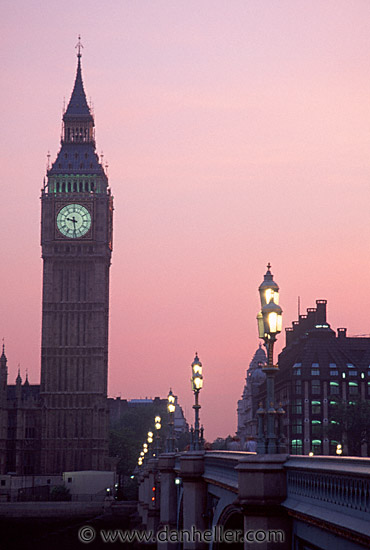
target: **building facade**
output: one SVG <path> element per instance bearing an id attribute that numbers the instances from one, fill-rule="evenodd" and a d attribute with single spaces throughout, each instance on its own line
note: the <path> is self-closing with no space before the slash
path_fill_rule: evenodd
<path id="1" fill-rule="evenodd" d="M 244 389 L 242 397 L 238 402 L 237 414 L 238 420 L 237 435 L 240 440 L 240 447 L 243 451 L 253 447 L 247 443 L 250 441 L 255 441 L 257 436 L 257 425 L 256 412 L 258 408 L 258 395 L 260 386 L 265 380 L 266 376 L 261 367 L 266 363 L 267 359 L 265 351 L 260 344 L 253 357 L 247 370 Z"/>
<path id="2" fill-rule="evenodd" d="M 286 345 L 280 354 L 278 360 L 279 369 L 275 378 L 275 402 L 277 407 L 280 402 L 285 410 L 284 429 L 288 452 L 292 454 L 313 454 L 335 455 L 338 445 L 342 446 L 343 454 L 368 456 L 367 433 L 360 434 L 357 443 L 350 445 L 351 434 L 340 427 L 341 412 L 347 407 L 370 403 L 370 337 L 348 337 L 346 328 L 339 328 L 336 333 L 327 321 L 327 300 L 316 300 L 316 308 L 311 308 L 286 330 Z M 258 399 L 265 404 L 265 384 L 261 384 Z"/>

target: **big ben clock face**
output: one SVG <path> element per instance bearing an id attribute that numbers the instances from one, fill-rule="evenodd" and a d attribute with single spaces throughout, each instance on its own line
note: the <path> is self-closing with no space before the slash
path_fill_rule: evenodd
<path id="1" fill-rule="evenodd" d="M 66 237 L 71 238 L 78 238 L 83 236 L 87 233 L 91 226 L 91 216 L 89 210 L 84 206 L 77 204 L 70 204 L 63 207 L 58 213 L 56 222 L 58 230 Z"/>

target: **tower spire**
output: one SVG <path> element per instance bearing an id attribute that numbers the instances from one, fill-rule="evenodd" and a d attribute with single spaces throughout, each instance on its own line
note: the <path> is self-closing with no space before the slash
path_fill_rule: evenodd
<path id="1" fill-rule="evenodd" d="M 78 53 L 77 52 L 77 57 L 80 59 L 82 55 L 81 53 L 81 49 L 83 49 L 83 46 L 81 42 L 81 35 L 78 35 L 78 42 L 75 47 L 76 48 Z"/>
<path id="2" fill-rule="evenodd" d="M 81 51 L 83 47 L 79 34 L 78 38 L 78 42 L 76 46 L 78 59 L 76 75 L 74 86 L 68 106 L 64 113 L 63 118 L 64 122 L 69 119 L 87 119 L 93 120 L 87 101 L 82 79 L 81 60 L 82 55 Z"/>

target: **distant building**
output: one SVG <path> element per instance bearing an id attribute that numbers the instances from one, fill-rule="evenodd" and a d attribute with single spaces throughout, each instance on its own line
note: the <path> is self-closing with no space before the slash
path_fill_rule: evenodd
<path id="1" fill-rule="evenodd" d="M 260 385 L 264 382 L 266 377 L 262 370 L 262 366 L 267 362 L 266 353 L 260 344 L 249 365 L 246 375 L 244 390 L 241 398 L 238 402 L 238 410 L 237 408 L 238 420 L 237 435 L 240 440 L 240 449 L 246 450 L 248 441 L 255 440 L 257 434 L 257 428 L 256 411 L 258 407 L 258 402 L 257 398 Z"/>
<path id="2" fill-rule="evenodd" d="M 329 423 L 335 422 L 335 413 L 338 402 L 352 403 L 370 399 L 370 337 L 348 337 L 346 328 L 339 328 L 336 334 L 327 321 L 326 314 L 327 300 L 316 300 L 316 308 L 311 308 L 286 330 L 286 345 L 278 357 L 279 370 L 275 378 L 275 388 L 276 404 L 282 403 L 285 413 L 284 426 L 286 438 L 288 442 L 288 451 L 292 454 L 308 454 L 311 450 L 315 454 L 334 455 L 338 444 L 346 443 L 330 439 Z M 257 399 L 265 404 L 265 383 L 259 387 Z M 362 445 L 361 454 L 367 455 L 366 445 Z"/>
<path id="3" fill-rule="evenodd" d="M 163 414 L 167 414 L 167 398 L 160 398 L 160 397 L 140 399 L 134 399 L 128 400 L 118 397 L 114 398 L 108 398 L 109 418 L 111 426 L 118 422 L 123 415 L 128 411 L 134 409 L 138 415 L 149 406 L 154 406 L 158 411 L 162 410 Z M 174 430 L 177 435 L 179 435 L 188 431 L 188 425 L 185 418 L 182 407 L 179 405 L 177 396 L 175 396 Z"/>

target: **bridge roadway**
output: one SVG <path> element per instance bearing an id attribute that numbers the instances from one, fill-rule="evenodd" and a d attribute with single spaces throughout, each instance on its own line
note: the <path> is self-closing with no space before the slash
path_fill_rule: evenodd
<path id="1" fill-rule="evenodd" d="M 139 476 L 139 502 L 138 509 L 144 528 L 168 532 L 197 529 L 203 532 L 209 530 L 206 541 L 187 540 L 187 535 L 182 536 L 184 542 L 175 542 L 181 535 L 172 534 L 172 541 L 157 543 L 160 549 L 201 549 L 219 550 L 230 548 L 254 550 L 358 550 L 370 547 L 370 458 L 347 457 L 274 455 L 257 455 L 253 453 L 226 451 L 205 451 L 160 455 L 158 459 L 150 459 L 141 469 Z M 243 533 L 244 541 L 228 543 L 223 538 L 228 530 Z"/>

